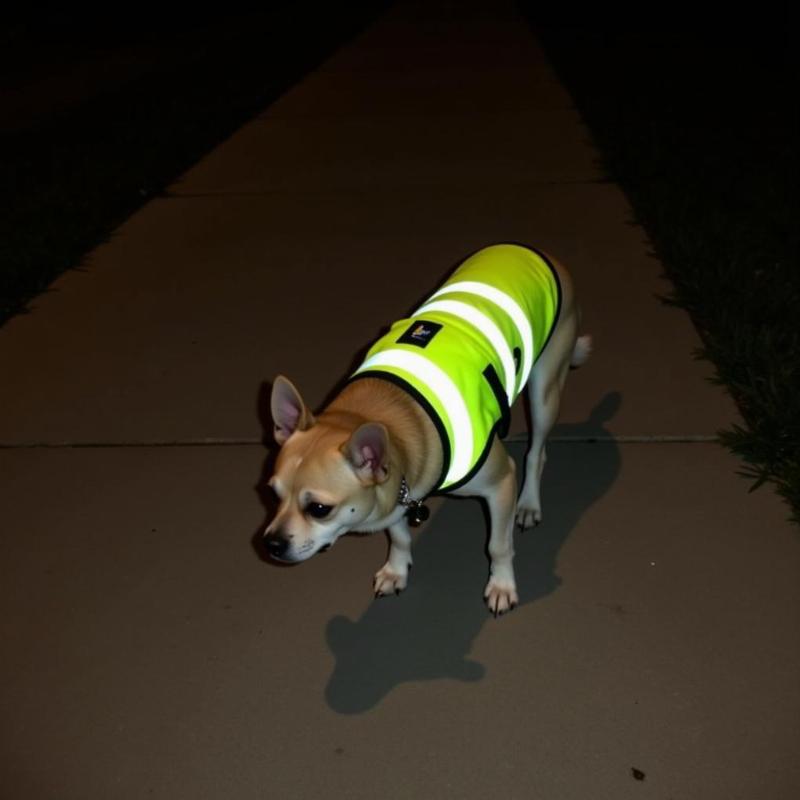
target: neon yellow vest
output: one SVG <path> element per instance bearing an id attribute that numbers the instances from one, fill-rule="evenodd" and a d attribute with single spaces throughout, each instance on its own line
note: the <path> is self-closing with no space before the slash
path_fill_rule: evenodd
<path id="1" fill-rule="evenodd" d="M 521 392 L 554 327 L 560 307 L 561 293 L 556 273 L 545 256 L 529 248 L 513 244 L 499 244 L 482 249 L 462 263 L 449 279 L 407 318 L 397 322 L 371 348 L 352 378 L 377 377 L 395 382 L 415 397 L 428 412 L 441 437 L 444 454 L 443 472 L 434 491 L 452 490 L 470 480 L 487 457 L 494 432 L 502 437 L 508 432 L 509 408 Z"/>

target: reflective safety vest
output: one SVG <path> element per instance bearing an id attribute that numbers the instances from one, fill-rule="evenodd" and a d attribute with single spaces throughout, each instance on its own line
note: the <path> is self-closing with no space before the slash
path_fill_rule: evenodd
<path id="1" fill-rule="evenodd" d="M 407 318 L 394 323 L 388 333 L 375 342 L 350 380 L 371 376 L 389 380 L 409 392 L 427 412 L 440 435 L 444 456 L 443 471 L 433 491 L 453 490 L 471 480 L 487 457 L 494 434 L 507 435 L 511 405 L 525 386 L 534 365 L 554 329 L 561 303 L 561 290 L 555 270 L 544 254 L 517 244 L 499 244 L 482 249 L 463 262 L 447 281 Z"/>

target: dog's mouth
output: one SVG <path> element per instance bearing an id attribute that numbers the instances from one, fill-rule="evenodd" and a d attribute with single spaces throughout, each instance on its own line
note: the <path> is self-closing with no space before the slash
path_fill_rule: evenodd
<path id="1" fill-rule="evenodd" d="M 333 544 L 329 543 L 324 545 L 318 550 L 318 553 L 324 553 L 331 549 L 332 545 Z"/>

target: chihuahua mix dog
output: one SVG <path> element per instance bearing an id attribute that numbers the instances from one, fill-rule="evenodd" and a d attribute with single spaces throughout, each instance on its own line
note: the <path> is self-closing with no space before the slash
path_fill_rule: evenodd
<path id="1" fill-rule="evenodd" d="M 515 244 L 500 244 L 484 248 L 465 260 L 443 285 L 407 318 L 395 323 L 370 349 L 365 359 L 333 401 L 318 415 L 313 415 L 290 380 L 278 375 L 273 385 L 271 403 L 275 440 L 281 448 L 270 484 L 279 501 L 278 511 L 264 533 L 264 544 L 272 559 L 297 563 L 331 547 L 343 533 L 388 530 L 390 547 L 387 561 L 373 578 L 376 597 L 405 589 L 412 560 L 410 527 L 428 517 L 424 499 L 435 492 L 484 498 L 490 513 L 490 572 L 484 595 L 489 610 L 497 617 L 519 603 L 513 567 L 515 523 L 524 529 L 541 522 L 540 480 L 545 460 L 545 440 L 555 421 L 568 369 L 584 363 L 591 351 L 591 337 L 578 335 L 579 313 L 568 272 L 552 258 L 532 248 Z M 500 440 L 508 431 L 509 407 L 527 387 L 532 431 L 522 490 L 517 498 L 516 467 Z"/>

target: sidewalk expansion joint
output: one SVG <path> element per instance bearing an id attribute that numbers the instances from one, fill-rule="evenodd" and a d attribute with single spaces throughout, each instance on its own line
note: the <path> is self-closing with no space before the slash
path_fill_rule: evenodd
<path id="1" fill-rule="evenodd" d="M 215 199 L 228 198 L 232 199 L 251 198 L 321 196 L 338 196 L 342 194 L 364 196 L 373 195 L 373 187 L 333 187 L 325 189 L 303 189 L 293 190 L 284 188 L 255 190 L 217 190 L 186 192 L 167 189 L 156 196 L 160 199 L 169 200 Z M 533 187 L 579 186 L 610 184 L 614 182 L 604 177 L 586 177 L 588 178 L 526 180 L 513 184 L 512 188 L 521 189 Z M 457 192 L 449 188 L 440 188 L 425 184 L 414 184 L 392 188 L 392 194 L 418 194 L 422 188 L 429 193 L 437 193 L 442 195 L 457 194 L 462 197 L 465 192 L 470 193 L 470 188 L 463 187 Z M 473 194 L 486 189 L 486 185 L 481 184 L 472 190 Z"/>
<path id="2" fill-rule="evenodd" d="M 268 448 L 270 444 L 258 438 L 206 438 L 202 439 L 168 440 L 115 441 L 66 441 L 0 442 L 0 450 L 79 449 L 188 448 L 237 447 L 257 447 Z M 547 439 L 548 443 L 589 444 L 689 444 L 718 443 L 718 437 L 714 435 L 696 434 L 672 435 L 651 434 L 653 435 L 612 435 L 590 436 L 572 435 L 552 436 Z M 511 444 L 528 443 L 528 436 L 524 434 L 517 434 L 508 437 L 502 441 Z"/>

